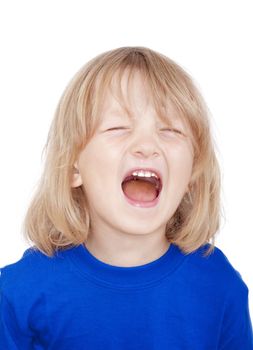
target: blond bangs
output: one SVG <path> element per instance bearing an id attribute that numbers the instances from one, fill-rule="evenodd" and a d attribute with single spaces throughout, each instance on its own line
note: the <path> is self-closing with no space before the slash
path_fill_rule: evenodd
<path id="1" fill-rule="evenodd" d="M 23 226 L 25 237 L 46 255 L 51 256 L 57 250 L 85 243 L 90 231 L 90 219 L 88 203 L 83 187 L 71 188 L 71 181 L 73 174 L 73 165 L 79 154 L 95 133 L 102 117 L 101 112 L 106 95 L 110 91 L 113 95 L 112 84 L 113 79 L 118 85 L 117 92 L 114 96 L 131 117 L 131 105 L 129 98 L 125 99 L 121 86 L 122 75 L 128 72 L 128 92 L 136 70 L 141 73 L 150 98 L 159 117 L 166 123 L 171 123 L 171 117 L 167 110 L 167 105 L 172 104 L 176 111 L 178 116 L 190 131 L 190 135 L 194 150 L 194 160 L 191 181 L 189 185 L 189 191 L 182 200 L 173 217 L 168 220 L 165 234 L 169 241 L 176 244 L 187 254 L 212 241 L 207 254 L 211 253 L 214 247 L 214 235 L 218 231 L 220 222 L 220 173 L 210 129 L 208 113 L 204 101 L 189 75 L 173 61 L 157 52 L 144 47 L 123 47 L 103 53 L 90 61 L 75 75 L 62 95 L 49 131 L 47 142 L 44 149 L 46 159 L 43 173 L 38 186 L 27 211 Z"/>

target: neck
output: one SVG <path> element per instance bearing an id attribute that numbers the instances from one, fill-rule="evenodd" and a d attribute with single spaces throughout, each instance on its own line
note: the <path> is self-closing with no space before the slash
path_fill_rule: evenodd
<path id="1" fill-rule="evenodd" d="M 143 265 L 153 261 L 164 255 L 169 248 L 170 244 L 165 235 L 165 233 L 161 235 L 128 235 L 124 237 L 110 233 L 102 234 L 91 232 L 86 240 L 85 245 L 89 252 L 99 260 L 105 263 L 115 266 L 129 267 Z"/>

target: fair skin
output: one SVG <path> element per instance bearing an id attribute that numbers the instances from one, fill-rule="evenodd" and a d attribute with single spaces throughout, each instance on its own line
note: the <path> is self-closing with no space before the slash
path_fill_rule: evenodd
<path id="1" fill-rule="evenodd" d="M 172 106 L 168 106 L 176 128 L 184 133 L 183 134 L 166 129 L 166 125 L 158 117 L 148 95 L 143 82 L 143 77 L 137 72 L 134 76 L 133 84 L 130 89 L 134 110 L 133 120 L 128 119 L 127 115 L 110 92 L 108 92 L 102 110 L 102 121 L 97 129 L 95 134 L 80 154 L 75 164 L 77 173 L 73 175 L 72 187 L 83 186 L 89 203 L 92 228 L 86 243 L 87 249 L 98 259 L 110 265 L 126 267 L 143 265 L 157 259 L 169 249 L 169 243 L 165 236 L 165 228 L 168 221 L 174 214 L 184 195 L 187 191 L 191 176 L 193 161 L 193 150 L 188 131 L 178 117 Z M 163 178 L 163 186 L 159 201 L 156 206 L 149 208 L 144 208 L 131 205 L 127 202 L 121 187 L 124 174 L 130 169 L 146 167 L 159 169 Z M 124 94 L 126 92 L 126 72 L 121 82 Z M 108 130 L 116 127 L 120 129 Z"/>

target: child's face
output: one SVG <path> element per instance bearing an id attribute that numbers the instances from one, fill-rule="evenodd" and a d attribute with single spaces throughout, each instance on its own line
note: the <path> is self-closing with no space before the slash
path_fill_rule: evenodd
<path id="1" fill-rule="evenodd" d="M 175 212 L 183 196 L 187 190 L 191 175 L 193 162 L 193 150 L 190 138 L 176 132 L 165 130 L 166 126 L 158 117 L 144 88 L 142 76 L 138 72 L 134 77 L 133 84 L 129 90 L 134 103 L 134 120 L 129 120 L 126 114 L 112 95 L 108 91 L 102 110 L 102 121 L 95 134 L 81 153 L 75 165 L 80 172 L 73 177 L 72 187 L 83 185 L 90 207 L 92 230 L 98 230 L 104 233 L 109 230 L 118 233 L 128 233 L 137 235 L 160 232 L 164 234 L 166 224 Z M 160 170 L 163 185 L 159 200 L 155 206 L 147 208 L 135 206 L 127 201 L 121 186 L 124 176 L 129 169 L 152 168 Z M 174 126 L 189 135 L 189 130 L 185 129 L 172 107 L 168 106 L 172 117 L 175 122 Z M 126 76 L 123 76 L 122 85 L 124 94 L 126 92 Z M 114 128 L 119 129 L 108 130 Z"/>

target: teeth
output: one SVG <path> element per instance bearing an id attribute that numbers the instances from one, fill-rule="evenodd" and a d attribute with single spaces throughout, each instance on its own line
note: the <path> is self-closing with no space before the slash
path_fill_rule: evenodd
<path id="1" fill-rule="evenodd" d="M 135 171 L 131 174 L 134 176 L 147 177 L 152 177 L 152 176 L 156 178 L 157 180 L 158 178 L 158 177 L 155 173 L 148 171 L 141 170 L 139 171 Z"/>

